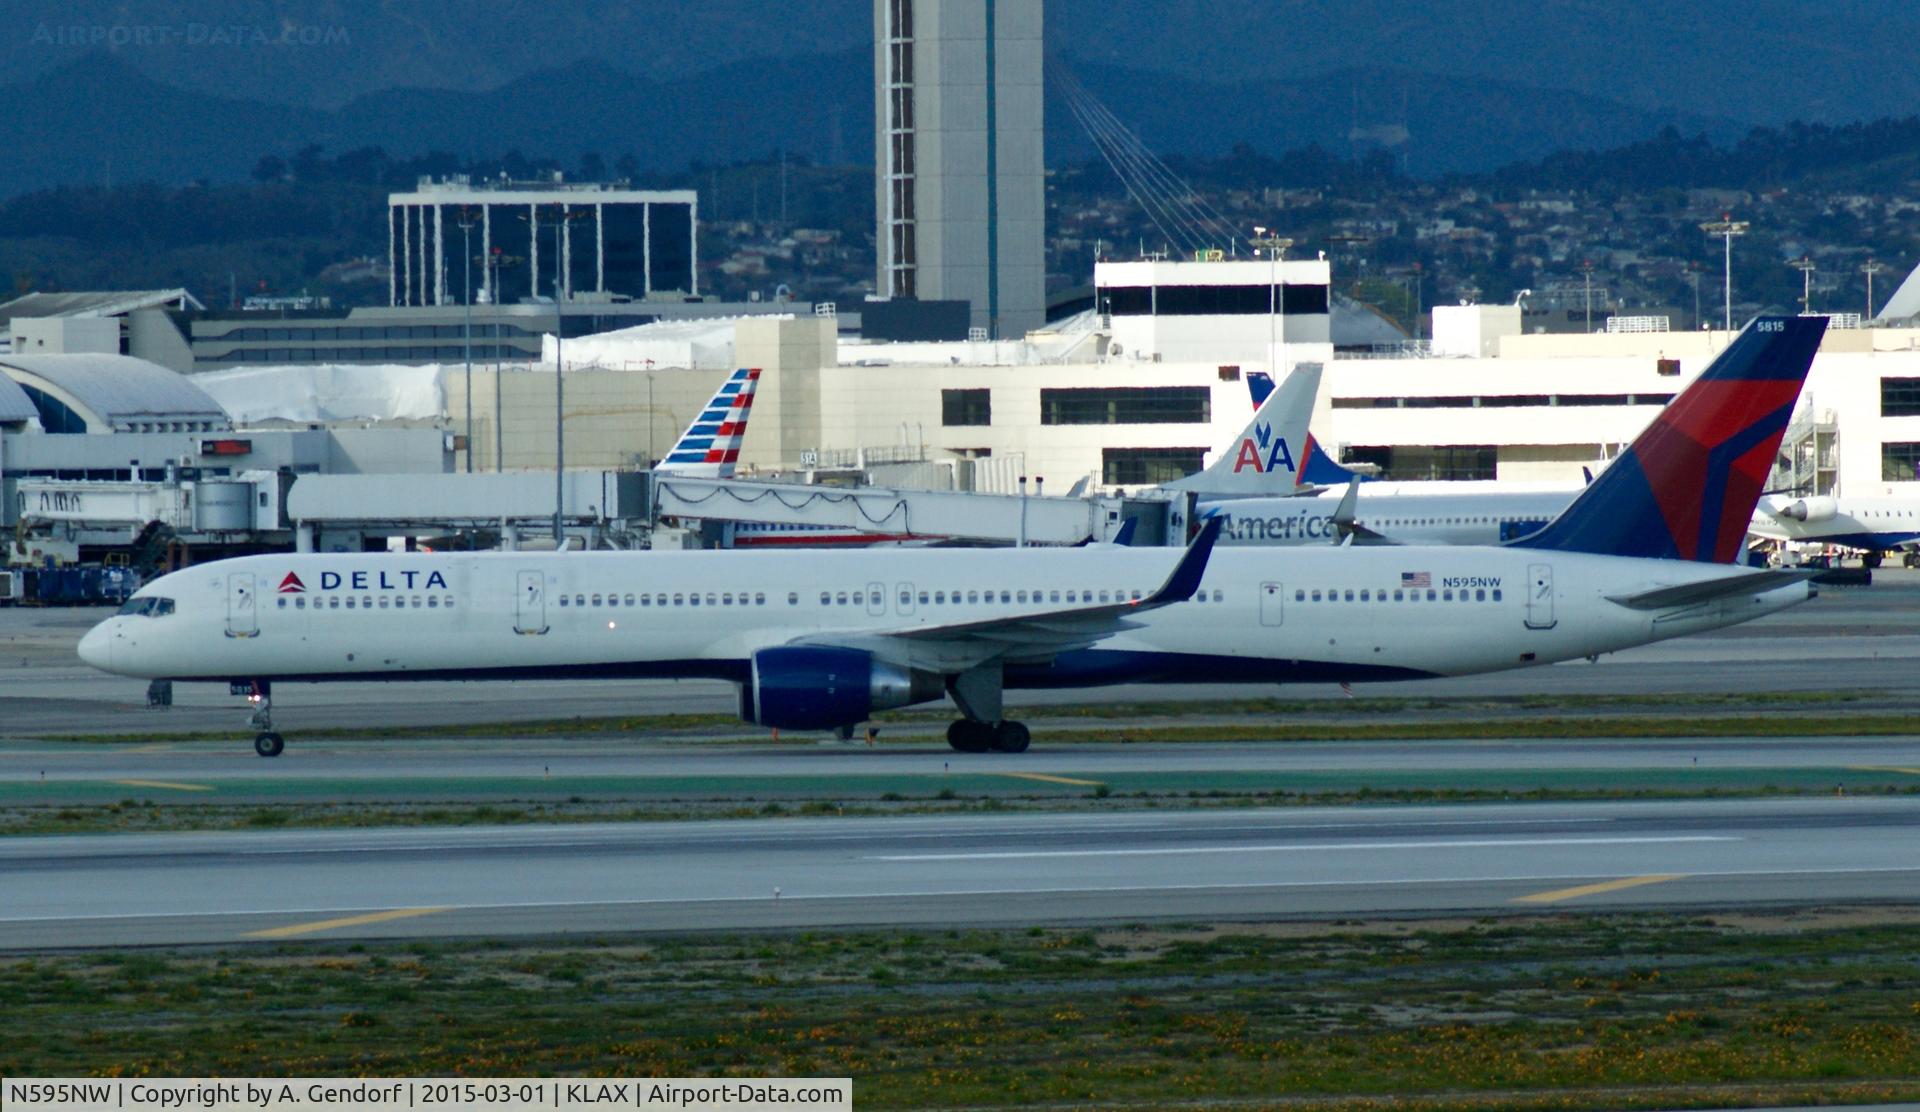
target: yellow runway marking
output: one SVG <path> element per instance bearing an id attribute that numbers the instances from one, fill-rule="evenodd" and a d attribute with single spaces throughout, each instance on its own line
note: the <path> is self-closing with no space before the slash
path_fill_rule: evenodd
<path id="1" fill-rule="evenodd" d="M 1511 902 L 1532 903 L 1551 903 L 1647 885 L 1682 879 L 1685 874 L 1658 874 L 1627 878 L 1538 893 L 1518 898 Z"/>
<path id="2" fill-rule="evenodd" d="M 1102 786 L 1102 782 L 1036 773 L 1004 772 L 996 775 L 1014 778 L 1078 786 L 1086 786 L 1093 787 Z"/>
<path id="3" fill-rule="evenodd" d="M 167 743 L 153 743 L 146 745 L 138 746 L 124 751 L 131 754 L 141 754 L 173 751 L 174 745 Z"/>
<path id="4" fill-rule="evenodd" d="M 245 937 L 256 938 L 284 938 L 325 931 L 440 913 L 451 909 L 443 907 L 397 909 L 355 916 L 279 927 L 246 933 Z"/>
<path id="5" fill-rule="evenodd" d="M 1850 771 L 1877 772 L 1889 772 L 1913 775 L 1920 775 L 1920 768 L 1892 766 L 1848 766 Z"/>
<path id="6" fill-rule="evenodd" d="M 137 779 L 118 779 L 110 782 L 118 785 L 195 792 L 204 792 L 216 790 L 213 786 L 164 781 Z"/>

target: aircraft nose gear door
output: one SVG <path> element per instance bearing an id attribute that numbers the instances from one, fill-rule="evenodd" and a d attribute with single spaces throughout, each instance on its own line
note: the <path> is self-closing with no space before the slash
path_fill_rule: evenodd
<path id="1" fill-rule="evenodd" d="M 1260 623 L 1264 626 L 1277 627 L 1283 625 L 1284 609 L 1284 593 L 1282 583 L 1264 581 L 1261 585 L 1260 612 Z"/>
<path id="2" fill-rule="evenodd" d="M 1557 624 L 1554 612 L 1554 588 L 1551 565 L 1535 564 L 1528 568 L 1529 582 L 1525 623 L 1527 628 L 1540 630 L 1551 629 Z"/>
<path id="3" fill-rule="evenodd" d="M 543 573 L 536 571 L 518 572 L 515 631 L 520 634 L 537 635 L 547 633 L 548 627 L 545 618 L 545 586 Z"/>
<path id="4" fill-rule="evenodd" d="M 227 578 L 227 614 L 226 635 L 235 638 L 250 638 L 256 636 L 258 632 L 255 590 L 255 576 L 251 573 L 230 573 Z"/>

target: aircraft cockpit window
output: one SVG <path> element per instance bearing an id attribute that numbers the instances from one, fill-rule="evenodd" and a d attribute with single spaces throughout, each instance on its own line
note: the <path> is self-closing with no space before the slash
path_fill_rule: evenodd
<path id="1" fill-rule="evenodd" d="M 171 598 L 155 596 L 141 596 L 128 599 L 116 613 L 120 616 L 164 617 L 174 613 L 175 603 Z"/>

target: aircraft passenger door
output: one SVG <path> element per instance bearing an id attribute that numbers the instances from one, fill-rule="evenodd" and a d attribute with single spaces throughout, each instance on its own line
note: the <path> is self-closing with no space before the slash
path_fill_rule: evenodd
<path id="1" fill-rule="evenodd" d="M 1261 626 L 1276 627 L 1283 625 L 1284 611 L 1284 591 L 1283 584 L 1276 582 L 1263 582 L 1260 587 L 1260 622 Z"/>
<path id="2" fill-rule="evenodd" d="M 520 571 L 517 577 L 515 631 L 520 634 L 537 635 L 547 633 L 544 573 L 537 571 Z"/>
<path id="3" fill-rule="evenodd" d="M 877 582 L 870 582 L 867 586 L 867 609 L 869 614 L 873 616 L 883 616 L 886 611 L 886 589 L 885 584 Z"/>
<path id="4" fill-rule="evenodd" d="M 915 606 L 914 585 L 909 582 L 901 582 L 895 585 L 898 597 L 897 615 L 913 615 Z"/>
<path id="5" fill-rule="evenodd" d="M 1529 580 L 1525 622 L 1527 628 L 1539 630 L 1552 629 L 1557 623 L 1554 611 L 1554 586 L 1551 566 L 1546 564 L 1532 564 L 1528 569 Z"/>
<path id="6" fill-rule="evenodd" d="M 255 578 L 253 573 L 235 573 L 227 575 L 227 613 L 226 636 L 238 638 L 250 638 L 258 635 L 258 619 L 255 588 Z"/>

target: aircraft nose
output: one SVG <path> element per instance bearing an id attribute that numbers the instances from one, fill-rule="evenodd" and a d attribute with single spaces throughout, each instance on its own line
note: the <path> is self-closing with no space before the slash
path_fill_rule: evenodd
<path id="1" fill-rule="evenodd" d="M 102 622 L 85 634 L 79 643 L 77 650 L 79 656 L 86 664 L 103 671 L 111 671 L 113 638 L 109 628 L 110 622 Z"/>

